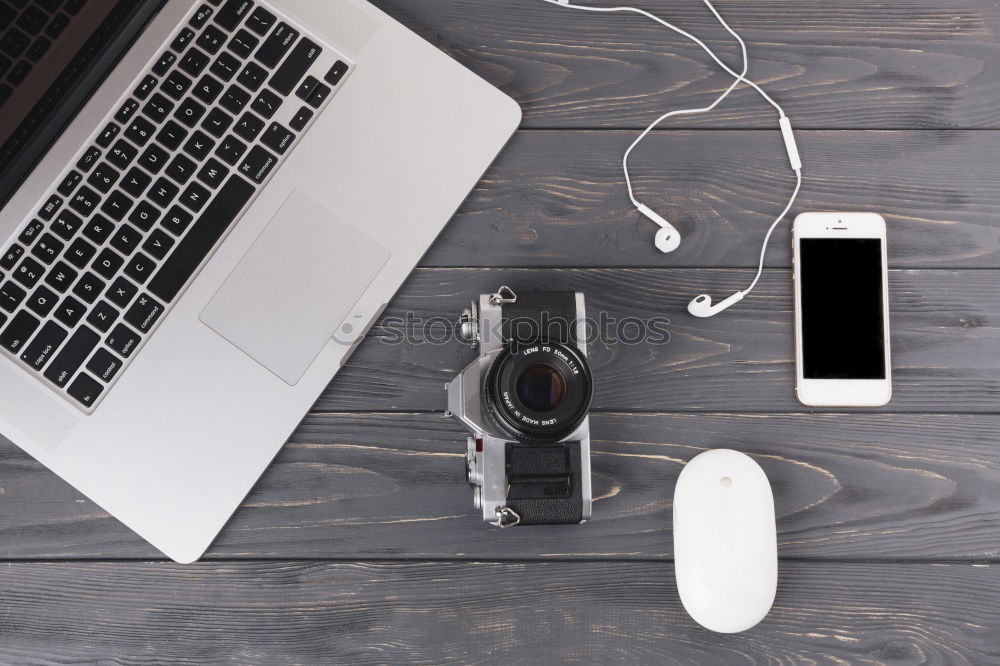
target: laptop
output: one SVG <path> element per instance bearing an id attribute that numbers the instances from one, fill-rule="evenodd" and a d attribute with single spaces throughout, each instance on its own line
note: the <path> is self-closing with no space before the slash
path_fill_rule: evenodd
<path id="1" fill-rule="evenodd" d="M 520 110 L 514 102 L 367 2 L 351 0 L 0 0 L 0 432 L 175 561 L 192 562 L 201 556 L 520 123 Z"/>

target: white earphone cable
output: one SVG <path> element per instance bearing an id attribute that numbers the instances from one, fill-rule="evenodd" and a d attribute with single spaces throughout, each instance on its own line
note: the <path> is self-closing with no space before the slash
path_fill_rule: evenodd
<path id="1" fill-rule="evenodd" d="M 721 60 L 701 39 L 646 11 L 635 7 L 598 7 L 572 4 L 567 0 L 542 0 L 547 3 L 579 10 L 601 13 L 635 13 L 650 19 L 697 44 L 726 72 L 734 77 L 734 82 L 708 106 L 689 109 L 674 110 L 661 115 L 642 132 L 629 146 L 623 155 L 623 169 L 629 198 L 640 211 L 645 207 L 635 197 L 628 166 L 629 157 L 638 144 L 654 129 L 668 118 L 680 115 L 690 115 L 712 111 L 743 81 L 760 94 L 777 111 L 786 143 L 792 141 L 790 124 L 782 108 L 757 84 L 746 77 L 748 69 L 748 58 L 745 42 L 726 22 L 709 0 L 702 0 L 718 21 L 739 43 L 742 57 L 742 71 L 738 74 Z M 790 199 L 781 213 L 771 224 L 765 236 L 760 255 L 757 273 L 747 289 L 741 292 L 745 295 L 755 287 L 762 275 L 766 250 L 773 231 L 784 218 L 794 203 L 801 188 L 802 178 L 797 152 L 792 144 L 788 149 L 792 167 L 796 175 L 796 185 Z"/>

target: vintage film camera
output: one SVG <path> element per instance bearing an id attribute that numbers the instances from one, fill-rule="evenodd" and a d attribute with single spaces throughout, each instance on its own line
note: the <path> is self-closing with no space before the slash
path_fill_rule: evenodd
<path id="1" fill-rule="evenodd" d="M 475 507 L 482 511 L 483 520 L 503 527 L 531 524 L 577 524 L 591 517 L 590 437 L 588 415 L 595 387 L 586 358 L 585 296 L 578 292 L 525 292 L 516 294 L 508 287 L 501 287 L 496 294 L 483 294 L 461 315 L 461 336 L 478 348 L 480 356 L 448 384 L 448 415 L 458 418 L 473 434 L 468 438 L 467 465 L 468 481 L 474 488 Z"/>

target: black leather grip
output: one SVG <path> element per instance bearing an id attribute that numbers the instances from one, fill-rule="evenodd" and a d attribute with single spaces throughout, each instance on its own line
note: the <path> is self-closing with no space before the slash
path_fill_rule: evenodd
<path id="1" fill-rule="evenodd" d="M 518 294 L 516 302 L 504 304 L 502 308 L 502 334 L 505 342 L 529 343 L 538 341 L 547 342 L 559 342 L 565 344 L 576 344 L 576 323 L 577 313 L 575 292 L 561 291 L 543 291 Z"/>
<path id="2" fill-rule="evenodd" d="M 520 515 L 520 524 L 579 524 L 583 519 L 581 456 L 580 441 L 544 445 L 516 443 L 512 442 L 506 444 L 506 473 L 508 485 L 507 506 Z"/>

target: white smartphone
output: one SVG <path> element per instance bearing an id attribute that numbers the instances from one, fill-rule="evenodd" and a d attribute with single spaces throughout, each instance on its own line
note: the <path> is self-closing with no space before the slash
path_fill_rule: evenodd
<path id="1" fill-rule="evenodd" d="M 796 391 L 799 401 L 808 406 L 843 406 L 874 407 L 886 404 L 892 396 L 891 378 L 886 233 L 885 220 L 878 214 L 822 212 L 798 214 L 793 225 L 796 341 Z"/>

